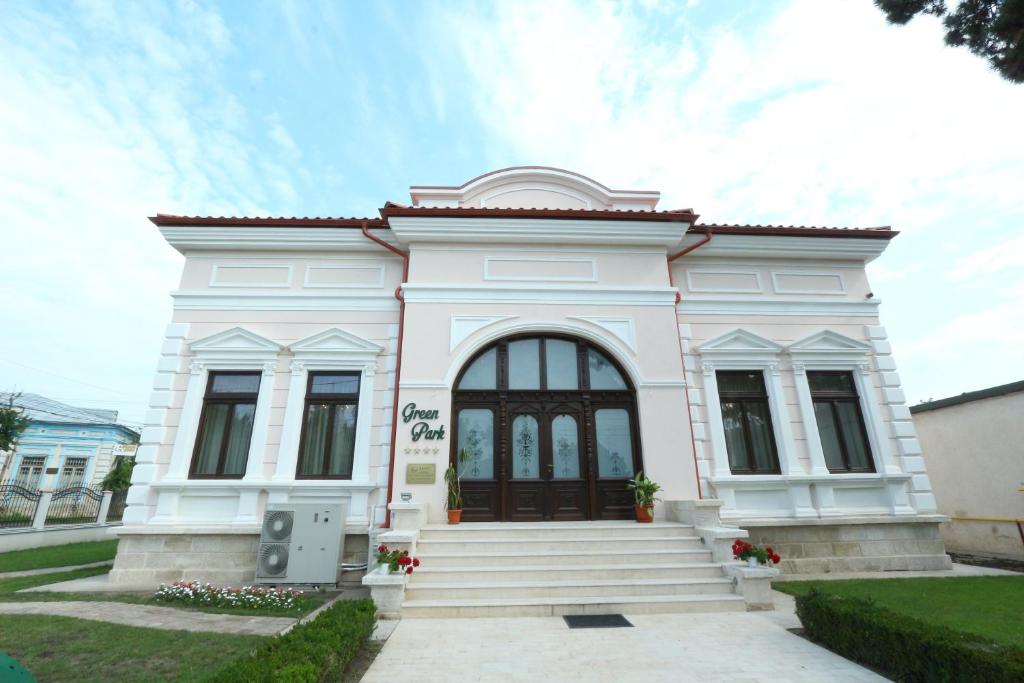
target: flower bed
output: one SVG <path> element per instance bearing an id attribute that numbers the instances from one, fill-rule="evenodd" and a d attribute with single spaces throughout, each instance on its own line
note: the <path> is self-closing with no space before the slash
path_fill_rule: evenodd
<path id="1" fill-rule="evenodd" d="M 244 586 L 240 588 L 222 587 L 200 582 L 177 581 L 171 584 L 161 584 L 153 596 L 157 601 L 178 603 L 192 606 L 215 607 L 231 607 L 274 610 L 289 610 L 297 608 L 303 595 L 302 591 L 293 591 L 255 586 Z"/>
<path id="2" fill-rule="evenodd" d="M 773 565 L 777 564 L 781 561 L 781 557 L 775 552 L 771 546 L 762 547 L 756 546 L 740 539 L 736 539 L 732 547 L 734 559 L 747 560 L 752 557 L 756 559 L 759 564 L 764 565 Z"/>

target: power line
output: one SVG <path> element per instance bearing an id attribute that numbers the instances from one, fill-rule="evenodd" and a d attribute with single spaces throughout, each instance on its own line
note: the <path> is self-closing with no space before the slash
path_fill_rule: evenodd
<path id="1" fill-rule="evenodd" d="M 132 395 L 121 391 L 79 380 L 46 370 L 0 357 L 0 361 L 34 371 L 46 374 L 75 383 L 101 390 L 119 394 L 125 396 L 130 396 Z"/>

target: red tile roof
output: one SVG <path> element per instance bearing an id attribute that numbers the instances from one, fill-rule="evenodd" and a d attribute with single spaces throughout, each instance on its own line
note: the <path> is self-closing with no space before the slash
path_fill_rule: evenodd
<path id="1" fill-rule="evenodd" d="M 702 234 L 712 231 L 716 234 L 868 238 L 891 239 L 900 233 L 887 226 L 875 227 L 836 227 L 722 224 L 693 224 L 699 216 L 690 209 L 662 211 L 582 209 L 412 207 L 389 202 L 380 210 L 380 218 L 338 217 L 238 217 L 186 216 L 159 214 L 148 219 L 157 226 L 221 226 L 361 228 L 364 223 L 373 228 L 388 227 L 388 218 L 394 217 L 434 216 L 441 217 L 485 217 L 620 220 L 692 223 L 687 232 Z"/>
<path id="2" fill-rule="evenodd" d="M 756 225 L 740 224 L 695 224 L 687 232 L 706 234 L 709 230 L 716 234 L 753 235 L 798 236 L 833 237 L 849 237 L 887 239 L 891 239 L 900 233 L 888 226 L 870 227 L 839 227 L 805 226 Z"/>

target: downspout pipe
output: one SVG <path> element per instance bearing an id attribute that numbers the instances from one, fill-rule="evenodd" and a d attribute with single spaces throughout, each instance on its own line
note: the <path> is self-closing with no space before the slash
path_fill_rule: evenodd
<path id="1" fill-rule="evenodd" d="M 390 528 L 390 504 L 392 500 L 395 462 L 398 415 L 399 411 L 398 403 L 401 374 L 406 304 L 402 290 L 402 286 L 407 282 L 409 270 L 409 253 L 398 248 L 370 233 L 368 223 L 363 221 L 361 227 L 362 234 L 368 239 L 382 246 L 402 258 L 403 264 L 401 282 L 395 291 L 395 296 L 400 304 L 396 356 L 396 363 L 394 388 L 389 460 L 389 467 L 384 528 Z"/>
<path id="2" fill-rule="evenodd" d="M 677 330 L 676 338 L 679 345 L 681 362 L 683 363 L 684 390 L 686 401 L 688 422 L 690 430 L 693 461 L 698 491 L 698 498 L 703 499 L 698 462 L 697 457 L 692 415 L 692 405 L 689 390 L 689 383 L 686 376 L 685 357 L 681 340 Z M 667 267 L 670 286 L 675 287 L 671 267 L 672 262 L 706 244 L 712 240 L 713 232 L 712 228 L 707 228 L 703 239 L 673 254 L 667 256 Z M 675 299 L 677 307 L 682 298 L 677 289 Z"/>

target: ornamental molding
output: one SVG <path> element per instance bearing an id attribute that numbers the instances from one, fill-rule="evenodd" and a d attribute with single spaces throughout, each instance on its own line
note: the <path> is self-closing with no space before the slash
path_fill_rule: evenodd
<path id="1" fill-rule="evenodd" d="M 225 363 L 232 364 L 239 363 L 253 365 L 274 362 L 283 349 L 282 345 L 242 327 L 235 327 L 210 336 L 191 342 L 189 348 L 195 359 L 190 367 L 190 372 L 195 373 L 194 365 L 198 363 L 208 368 L 214 365 L 224 366 Z"/>
<path id="2" fill-rule="evenodd" d="M 835 364 L 851 367 L 867 367 L 867 358 L 872 349 L 870 344 L 850 338 L 831 330 L 826 329 L 803 338 L 786 347 L 786 353 L 796 362 L 800 362 L 809 366 L 819 366 L 823 364 Z"/>
<path id="3" fill-rule="evenodd" d="M 716 358 L 725 358 L 763 356 L 777 357 L 784 349 L 781 345 L 741 328 L 734 330 L 707 341 L 700 345 L 697 350 L 701 356 Z"/>
<path id="4" fill-rule="evenodd" d="M 335 327 L 320 332 L 289 345 L 288 349 L 296 359 L 309 361 L 314 359 L 333 358 L 356 358 L 363 359 L 372 358 L 384 351 L 383 347 L 371 341 L 360 336 Z"/>

